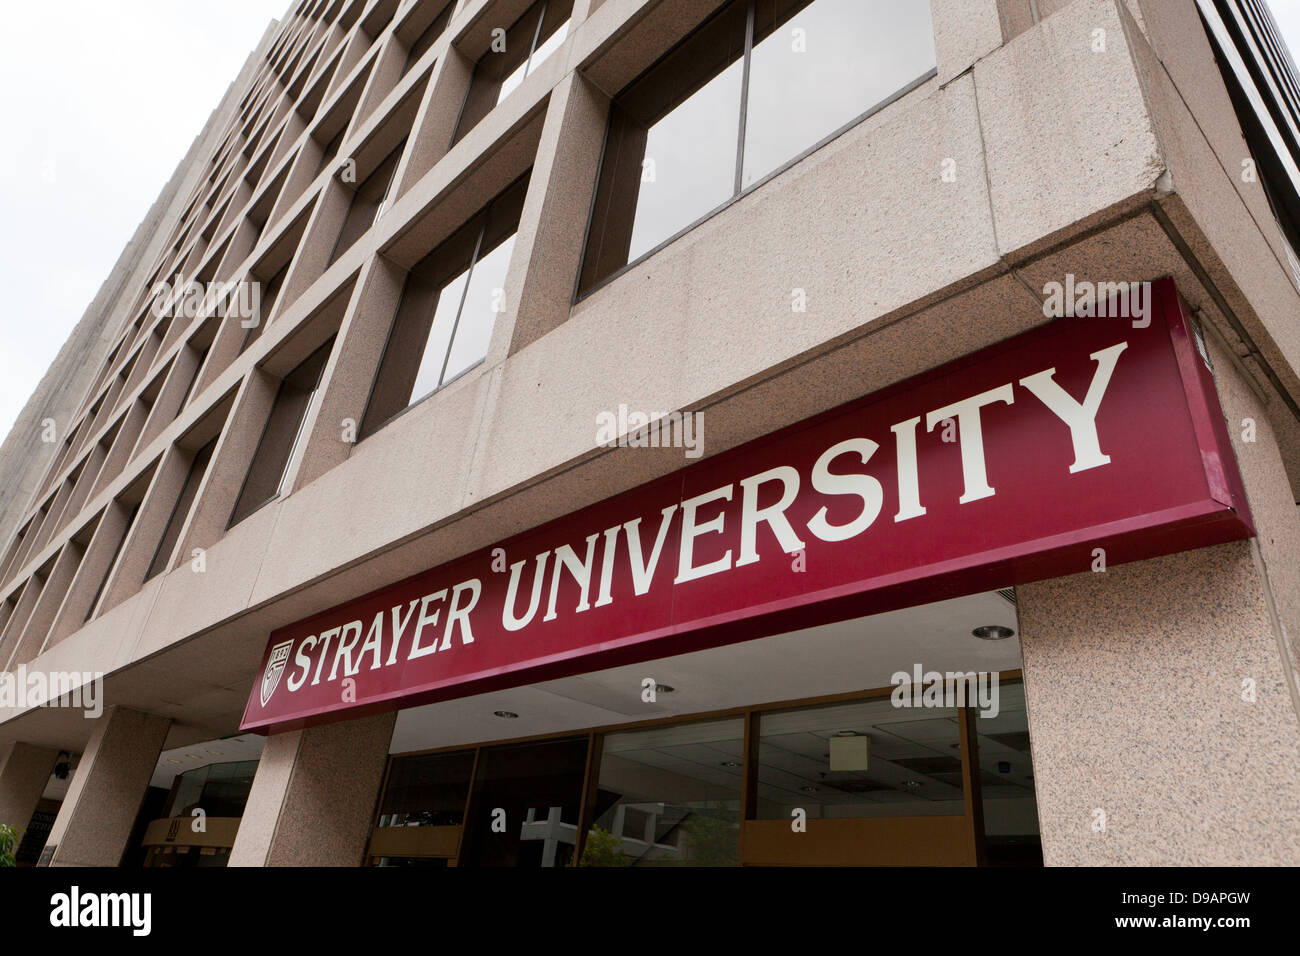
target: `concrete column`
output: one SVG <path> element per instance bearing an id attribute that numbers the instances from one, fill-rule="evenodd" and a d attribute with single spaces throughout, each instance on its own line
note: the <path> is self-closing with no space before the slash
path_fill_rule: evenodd
<path id="1" fill-rule="evenodd" d="M 117 706 L 108 709 L 98 720 L 49 835 L 46 846 L 53 849 L 52 866 L 118 866 L 156 765 L 172 720 Z"/>
<path id="2" fill-rule="evenodd" d="M 382 782 L 396 714 L 390 713 L 274 735 L 267 739 L 228 865 L 235 866 L 357 866 L 362 863 Z"/>
<path id="3" fill-rule="evenodd" d="M 58 754 L 56 749 L 42 747 L 22 742 L 13 742 L 0 751 L 0 824 L 26 829 L 34 813 L 54 767 Z"/>
<path id="4" fill-rule="evenodd" d="M 610 99 L 576 71 L 566 76 L 551 94 L 506 281 L 506 311 L 497 321 L 486 363 L 491 367 L 550 331 L 568 318 L 583 254 L 583 248 L 604 142 Z"/>
<path id="5" fill-rule="evenodd" d="M 1265 407 L 1225 351 L 1211 343 L 1217 384 L 1258 535 L 1253 539 L 1017 587 L 1029 723 L 1044 856 L 1047 865 L 1259 865 L 1300 863 L 1300 741 L 1294 661 L 1295 653 L 1286 636 L 1300 616 L 1300 522 Z M 1246 418 L 1254 421 L 1253 440 L 1244 441 Z"/>

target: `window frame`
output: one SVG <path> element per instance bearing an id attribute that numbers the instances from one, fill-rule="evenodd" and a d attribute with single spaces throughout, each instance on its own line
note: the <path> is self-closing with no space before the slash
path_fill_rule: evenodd
<path id="1" fill-rule="evenodd" d="M 462 229 L 476 219 L 481 219 L 474 245 L 474 250 L 467 270 L 468 276 L 448 339 L 447 350 L 443 357 L 443 365 L 438 385 L 426 393 L 409 399 L 406 406 L 378 422 L 372 428 L 366 429 L 366 420 L 407 293 L 406 285 L 415 266 L 408 270 L 385 337 L 384 347 L 371 379 L 364 406 L 359 420 L 356 445 L 360 445 L 412 410 L 481 366 L 486 360 L 486 356 L 475 361 L 445 381 L 441 377 L 445 371 L 460 323 L 474 268 L 478 265 L 493 206 L 513 190 L 530 181 L 533 170 L 531 166 L 498 192 L 460 226 L 452 230 L 419 261 L 432 255 Z M 424 344 L 432 332 L 432 321 Z M 511 236 L 518 236 L 517 224 Z M 527 184 L 524 187 L 525 197 L 526 202 Z M 489 253 L 499 247 L 499 242 Z"/>
<path id="2" fill-rule="evenodd" d="M 582 244 L 583 256 L 575 281 L 571 307 L 575 306 L 717 215 L 832 142 L 853 128 L 927 83 L 938 75 L 937 65 L 928 70 L 747 186 L 743 185 L 744 149 L 749 103 L 749 84 L 757 0 L 739 0 L 747 5 L 746 30 L 743 59 L 741 98 L 734 178 L 735 187 L 731 196 L 648 250 L 584 289 L 582 284 L 591 232 L 595 222 L 596 200 L 605 170 L 612 126 L 610 120 L 615 103 L 629 90 L 655 70 L 698 32 L 726 13 L 730 3 L 725 3 L 674 44 L 610 99 L 610 107 L 606 114 L 606 130 L 595 178 L 596 185 L 588 213 Z"/>

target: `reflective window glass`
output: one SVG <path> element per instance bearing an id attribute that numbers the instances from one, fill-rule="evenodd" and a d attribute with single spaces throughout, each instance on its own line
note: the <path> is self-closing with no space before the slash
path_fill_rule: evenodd
<path id="1" fill-rule="evenodd" d="M 789 820 L 796 807 L 806 811 L 807 819 L 936 815 L 961 816 L 964 812 L 959 716 L 958 708 L 895 708 L 889 698 L 762 714 L 760 718 L 757 819 Z"/>
<path id="2" fill-rule="evenodd" d="M 614 98 L 580 279 L 583 292 L 673 238 L 735 197 L 930 74 L 936 65 L 929 5 L 881 0 L 733 0 Z"/>
<path id="3" fill-rule="evenodd" d="M 582 866 L 729 866 L 738 864 L 743 761 L 744 719 L 735 718 L 609 734 L 603 738 L 594 829 L 588 833 Z"/>

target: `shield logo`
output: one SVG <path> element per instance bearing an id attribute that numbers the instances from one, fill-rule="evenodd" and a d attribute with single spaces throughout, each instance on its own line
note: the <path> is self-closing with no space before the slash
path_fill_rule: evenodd
<path id="1" fill-rule="evenodd" d="M 279 683 L 280 677 L 286 665 L 293 642 L 292 639 L 276 645 L 272 648 L 262 680 L 260 692 L 261 705 L 265 707 Z"/>

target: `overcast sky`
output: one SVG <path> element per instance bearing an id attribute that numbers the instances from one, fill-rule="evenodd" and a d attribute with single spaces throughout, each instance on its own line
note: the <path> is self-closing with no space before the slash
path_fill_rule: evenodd
<path id="1" fill-rule="evenodd" d="M 7 28 L 0 33 L 0 111 L 9 140 L 0 144 L 0 286 L 5 292 L 5 306 L 0 315 L 0 435 L 6 435 L 43 374 L 112 267 L 129 238 L 269 24 L 289 10 L 290 0 L 66 0 L 6 4 Z M 1300 50 L 1300 0 L 1270 0 L 1274 15 L 1294 55 Z"/>
<path id="2" fill-rule="evenodd" d="M 6 26 L 0 33 L 0 111 L 6 136 L 0 142 L 0 286 L 5 292 L 0 322 L 0 435 L 5 435 L 160 191 L 272 20 L 283 17 L 291 0 L 62 0 L 5 4 Z"/>

